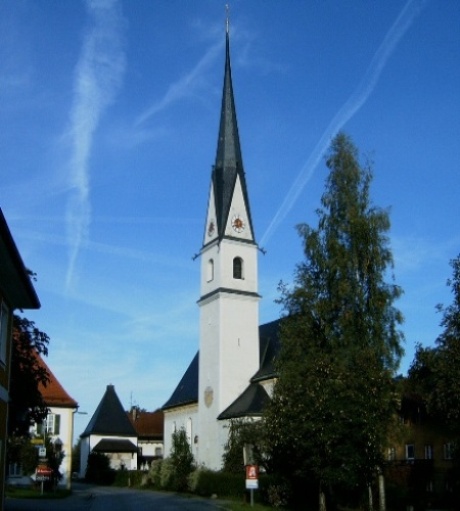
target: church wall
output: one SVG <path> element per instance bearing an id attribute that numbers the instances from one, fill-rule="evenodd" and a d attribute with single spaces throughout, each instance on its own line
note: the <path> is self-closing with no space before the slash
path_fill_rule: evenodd
<path id="1" fill-rule="evenodd" d="M 189 444 L 193 455 L 196 461 L 198 461 L 199 447 L 198 410 L 198 404 L 193 404 L 164 411 L 164 456 L 167 457 L 170 455 L 172 447 L 172 434 L 176 431 L 182 428 L 186 431 Z"/>

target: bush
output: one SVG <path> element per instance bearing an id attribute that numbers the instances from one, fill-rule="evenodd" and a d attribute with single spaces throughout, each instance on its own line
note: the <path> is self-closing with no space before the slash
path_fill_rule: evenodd
<path id="1" fill-rule="evenodd" d="M 186 431 L 182 427 L 182 429 L 175 431 L 172 436 L 171 462 L 174 468 L 174 472 L 171 481 L 173 490 L 183 492 L 188 491 L 188 480 L 189 476 L 195 468 L 194 459 L 187 437 Z"/>
<path id="2" fill-rule="evenodd" d="M 110 468 L 110 459 L 106 455 L 99 453 L 91 452 L 88 458 L 88 463 L 85 477 L 86 481 L 91 482 L 97 484 L 105 485 L 109 485 L 113 484 L 115 477 L 115 470 Z"/>
<path id="3" fill-rule="evenodd" d="M 163 461 L 162 459 L 158 459 L 153 461 L 149 470 L 148 474 L 148 478 L 155 488 L 160 489 L 161 487 L 161 469 Z"/>
<path id="4" fill-rule="evenodd" d="M 145 472 L 136 470 L 117 470 L 115 476 L 114 485 L 121 487 L 134 487 L 139 488 L 145 484 Z"/>

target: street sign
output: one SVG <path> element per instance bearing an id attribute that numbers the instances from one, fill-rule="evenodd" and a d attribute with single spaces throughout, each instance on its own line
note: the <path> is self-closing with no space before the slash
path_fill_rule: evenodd
<path id="1" fill-rule="evenodd" d="M 46 448 L 44 447 L 39 447 L 38 452 L 39 450 L 39 457 L 42 458 L 46 458 Z"/>
<path id="2" fill-rule="evenodd" d="M 259 471 L 257 465 L 247 465 L 246 468 L 246 489 L 258 489 L 258 475 Z"/>

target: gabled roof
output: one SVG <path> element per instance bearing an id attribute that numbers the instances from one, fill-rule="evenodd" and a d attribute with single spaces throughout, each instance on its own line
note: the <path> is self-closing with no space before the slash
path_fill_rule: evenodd
<path id="1" fill-rule="evenodd" d="M 217 417 L 218 420 L 233 419 L 247 417 L 258 417 L 262 416 L 263 410 L 270 399 L 264 388 L 259 383 L 251 383 L 243 393 L 226 409 Z"/>
<path id="2" fill-rule="evenodd" d="M 106 391 L 96 410 L 81 437 L 86 437 L 95 434 L 110 436 L 122 436 L 137 437 L 136 432 L 127 415 L 116 393 L 113 385 L 107 385 Z"/>
<path id="3" fill-rule="evenodd" d="M 162 407 L 163 410 L 170 408 L 196 403 L 198 402 L 198 386 L 199 364 L 199 353 L 198 351 L 190 364 L 181 380 L 168 401 Z"/>
<path id="4" fill-rule="evenodd" d="M 134 453 L 139 452 L 137 448 L 130 440 L 116 439 L 102 439 L 97 443 L 93 449 L 93 451 L 97 452 L 106 453 Z"/>
<path id="5" fill-rule="evenodd" d="M 212 174 L 212 182 L 214 190 L 214 196 L 218 237 L 220 239 L 224 236 L 237 177 L 239 177 L 246 206 L 251 233 L 253 231 L 245 175 L 243 165 L 232 84 L 230 56 L 229 34 L 227 29 L 226 38 L 226 52 L 223 93 L 216 159 Z"/>
<path id="6" fill-rule="evenodd" d="M 42 396 L 46 406 L 51 407 L 74 408 L 78 408 L 78 404 L 65 390 L 57 379 L 53 372 L 49 368 L 45 361 L 44 361 L 38 353 L 36 356 L 38 365 L 46 370 L 49 376 L 49 380 L 46 386 L 39 382 L 39 391 Z"/>
<path id="7" fill-rule="evenodd" d="M 163 440 L 164 416 L 164 412 L 161 410 L 157 410 L 153 412 L 148 412 L 134 408 L 130 411 L 126 413 L 131 423 L 134 427 L 137 433 L 139 440 Z"/>
<path id="8" fill-rule="evenodd" d="M 8 304 L 13 309 L 36 309 L 40 308 L 40 303 L 32 283 L 13 238 L 11 234 L 1 208 L 0 209 L 0 293 Z"/>
<path id="9" fill-rule="evenodd" d="M 259 326 L 260 360 L 260 365 L 259 369 L 251 379 L 251 382 L 255 383 L 276 377 L 274 365 L 274 360 L 279 351 L 279 333 L 280 320 L 276 320 L 269 323 Z M 182 406 L 198 403 L 198 385 L 199 363 L 199 351 L 190 364 L 181 380 L 168 401 L 163 405 L 162 409 L 165 410 Z"/>

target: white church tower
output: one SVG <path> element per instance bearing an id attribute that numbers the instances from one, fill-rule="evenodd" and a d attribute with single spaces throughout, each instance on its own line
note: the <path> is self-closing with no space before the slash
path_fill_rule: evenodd
<path id="1" fill-rule="evenodd" d="M 259 368 L 259 335 L 258 248 L 256 244 L 242 159 L 233 92 L 230 61 L 229 32 L 227 23 L 224 82 L 220 124 L 216 160 L 212 172 L 201 257 L 201 295 L 198 302 L 200 309 L 200 332 L 198 400 L 199 444 L 199 462 L 212 469 L 221 469 L 223 448 L 229 431 L 218 417 L 246 388 L 251 378 Z"/>

